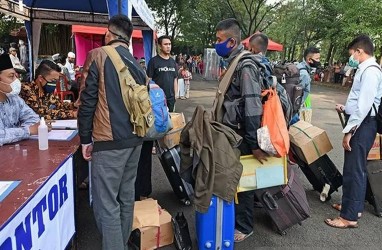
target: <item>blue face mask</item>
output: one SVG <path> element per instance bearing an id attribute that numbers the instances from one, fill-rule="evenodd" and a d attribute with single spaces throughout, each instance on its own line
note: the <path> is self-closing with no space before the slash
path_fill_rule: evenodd
<path id="1" fill-rule="evenodd" d="M 45 86 L 43 86 L 44 92 L 47 93 L 54 93 L 54 92 L 56 88 L 56 82 L 47 82 Z"/>
<path id="2" fill-rule="evenodd" d="M 221 43 L 216 43 L 215 45 L 216 53 L 220 56 L 224 58 L 227 58 L 229 54 L 232 49 L 231 47 L 227 47 L 228 42 L 233 38 L 228 38 L 227 40 Z"/>
<path id="3" fill-rule="evenodd" d="M 350 67 L 357 68 L 359 64 L 359 61 L 354 58 L 354 55 L 351 55 L 349 59 L 349 65 Z"/>

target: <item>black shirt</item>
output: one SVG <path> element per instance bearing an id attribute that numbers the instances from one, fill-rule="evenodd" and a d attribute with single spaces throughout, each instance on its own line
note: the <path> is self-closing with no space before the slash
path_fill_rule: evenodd
<path id="1" fill-rule="evenodd" d="M 166 100 L 175 100 L 174 85 L 174 79 L 177 78 L 177 69 L 175 60 L 173 58 L 165 59 L 158 55 L 150 59 L 147 70 L 147 75 L 157 84 L 162 88 L 166 96 Z"/>

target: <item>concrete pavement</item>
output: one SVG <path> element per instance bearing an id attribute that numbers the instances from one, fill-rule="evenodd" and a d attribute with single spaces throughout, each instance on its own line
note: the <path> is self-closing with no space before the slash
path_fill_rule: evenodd
<path id="1" fill-rule="evenodd" d="M 303 222 L 301 226 L 297 225 L 287 230 L 287 235 L 281 236 L 274 231 L 271 220 L 262 209 L 255 209 L 255 222 L 254 235 L 242 242 L 235 245 L 235 249 L 239 250 L 262 249 L 324 249 L 382 249 L 382 218 L 375 217 L 372 205 L 366 204 L 362 218 L 359 222 L 360 227 L 356 229 L 349 229 L 345 230 L 331 228 L 322 222 L 327 218 L 338 216 L 338 212 L 331 208 L 330 203 L 341 201 L 341 189 L 332 195 L 332 200 L 325 203 L 319 202 L 319 194 L 312 190 L 311 186 L 299 169 L 295 169 L 305 187 L 311 209 L 311 217 Z M 343 153 L 341 145 L 342 138 L 341 127 L 337 114 L 334 109 L 335 103 L 344 103 L 346 99 L 348 90 L 329 88 L 325 86 L 312 85 L 313 124 L 326 130 L 334 148 L 329 155 L 342 173 Z M 173 215 L 180 210 L 186 214 L 192 238 L 195 238 L 194 213 L 192 206 L 185 206 L 180 203 L 175 196 L 161 166 L 157 157 L 153 155 L 153 192 L 151 197 L 158 200 L 159 204 Z M 94 250 L 101 249 L 100 237 L 97 231 L 91 210 L 87 204 L 87 191 L 79 191 L 79 212 L 77 218 L 78 244 L 79 250 Z M 176 101 L 176 112 L 184 112 L 186 119 L 191 119 L 195 106 L 200 104 L 207 108 L 211 107 L 217 85 L 217 82 L 209 81 L 203 81 L 199 76 L 195 76 L 191 84 L 191 92 L 190 99 Z M 175 249 L 175 246 L 168 246 L 161 249 Z"/>

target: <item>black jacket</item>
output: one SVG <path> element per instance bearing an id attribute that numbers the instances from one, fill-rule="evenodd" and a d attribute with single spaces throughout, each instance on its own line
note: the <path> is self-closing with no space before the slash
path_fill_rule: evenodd
<path id="1" fill-rule="evenodd" d="M 96 48 L 89 52 L 84 66 L 83 77 L 81 84 L 80 101 L 79 105 L 78 118 L 79 133 L 82 144 L 87 144 L 94 141 L 94 151 L 119 149 L 137 146 L 142 144 L 142 138 L 132 133 L 132 127 L 129 114 L 124 104 L 120 88 L 119 77 L 111 60 L 102 48 Z M 140 84 L 145 84 L 146 80 L 146 74 L 130 53 L 125 43 L 117 42 L 112 44 L 116 49 L 129 69 L 136 82 Z"/>
<path id="2" fill-rule="evenodd" d="M 235 129 L 236 132 L 244 138 L 243 142 L 240 148 L 243 154 L 252 154 L 251 150 L 260 148 L 257 141 L 257 129 L 261 127 L 261 120 L 263 111 L 261 99 L 262 81 L 260 69 L 255 61 L 257 60 L 255 55 L 251 55 L 253 60 L 243 60 L 239 61 L 232 79 L 233 79 L 227 91 L 223 105 L 225 109 L 225 114 L 223 118 L 223 123 Z M 242 45 L 239 45 L 231 54 L 227 60 L 230 64 L 234 58 L 244 49 Z M 233 112 L 237 117 L 232 117 Z"/>

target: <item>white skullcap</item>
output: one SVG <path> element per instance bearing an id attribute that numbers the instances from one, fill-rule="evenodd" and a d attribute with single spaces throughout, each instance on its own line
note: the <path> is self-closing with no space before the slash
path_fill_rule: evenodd
<path id="1" fill-rule="evenodd" d="M 69 52 L 67 56 L 67 57 L 71 58 L 75 58 L 75 54 L 73 52 Z"/>
<path id="2" fill-rule="evenodd" d="M 52 59 L 53 61 L 57 60 L 60 54 L 59 53 L 55 53 L 57 54 L 52 55 Z"/>

